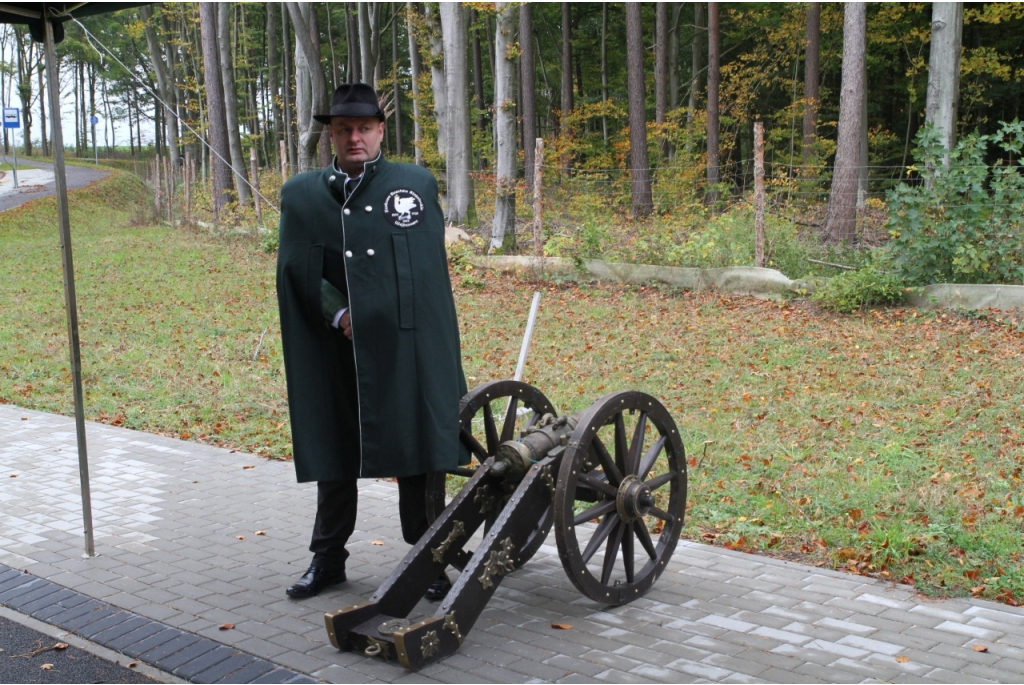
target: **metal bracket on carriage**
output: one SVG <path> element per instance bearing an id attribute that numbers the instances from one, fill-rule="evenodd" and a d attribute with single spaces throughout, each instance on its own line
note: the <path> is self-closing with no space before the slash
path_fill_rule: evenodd
<path id="1" fill-rule="evenodd" d="M 571 582 L 587 596 L 606 605 L 621 605 L 645 594 L 665 568 L 678 540 L 685 510 L 687 464 L 678 431 L 666 409 L 653 397 L 636 391 L 607 394 L 585 411 L 558 418 L 552 405 L 538 390 L 518 381 L 499 381 L 474 388 L 459 406 L 463 442 L 481 465 L 473 471 L 461 470 L 448 478 L 469 476 L 464 485 L 441 511 L 446 495 L 444 478 L 435 480 L 427 500 L 437 506 L 433 524 L 370 600 L 325 615 L 330 642 L 340 649 L 359 650 L 372 657 L 398 661 L 413 671 L 456 652 L 506 575 L 521 567 L 539 548 L 553 524 L 556 530 L 559 554 Z M 408 620 L 430 583 L 449 565 L 462 570 L 453 587 L 431 616 Z M 500 431 L 491 408 L 492 402 L 506 411 Z M 482 526 L 483 538 L 474 551 L 464 549 Z M 483 424 L 481 439 L 474 435 L 474 422 Z M 520 402 L 530 411 L 518 412 Z"/>

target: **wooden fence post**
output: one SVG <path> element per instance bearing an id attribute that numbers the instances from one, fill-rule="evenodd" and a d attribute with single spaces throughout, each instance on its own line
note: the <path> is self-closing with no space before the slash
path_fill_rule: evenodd
<path id="1" fill-rule="evenodd" d="M 191 224 L 191 181 L 192 161 L 190 151 L 186 149 L 185 154 L 185 162 L 183 172 L 183 177 L 185 200 L 185 220 L 187 224 Z"/>
<path id="2" fill-rule="evenodd" d="M 755 267 L 765 267 L 765 222 L 764 209 L 765 205 L 764 160 L 764 131 L 763 122 L 757 121 L 754 126 L 754 209 L 755 243 Z"/>
<path id="3" fill-rule="evenodd" d="M 176 171 L 172 166 L 170 156 L 164 157 L 165 179 L 167 190 L 167 214 L 168 220 L 173 226 L 173 205 L 176 176 Z"/>
<path id="4" fill-rule="evenodd" d="M 162 210 L 163 206 L 162 199 L 162 192 L 160 166 L 160 159 L 158 154 L 154 159 L 152 164 L 154 185 L 154 195 L 155 213 L 158 220 L 162 215 Z"/>
<path id="5" fill-rule="evenodd" d="M 535 145 L 533 204 L 534 218 L 533 229 L 534 252 L 536 257 L 543 257 L 542 230 L 542 177 L 544 142 L 542 138 L 536 138 Z"/>
<path id="6" fill-rule="evenodd" d="M 263 222 L 259 190 L 259 176 L 258 155 L 255 147 L 250 147 L 250 154 L 251 176 L 253 186 L 252 193 L 257 220 L 257 226 L 262 225 Z M 256 235 L 259 236 L 259 231 L 257 227 Z"/>

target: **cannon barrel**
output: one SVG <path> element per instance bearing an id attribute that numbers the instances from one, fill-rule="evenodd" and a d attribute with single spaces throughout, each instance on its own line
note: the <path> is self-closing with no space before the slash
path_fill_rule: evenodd
<path id="1" fill-rule="evenodd" d="M 521 480 L 533 465 L 538 463 L 556 447 L 566 445 L 571 434 L 578 424 L 582 412 L 557 418 L 550 414 L 544 415 L 536 425 L 526 430 L 518 440 L 509 440 L 500 444 L 495 455 L 495 461 L 490 471 L 492 475 L 516 481 Z"/>

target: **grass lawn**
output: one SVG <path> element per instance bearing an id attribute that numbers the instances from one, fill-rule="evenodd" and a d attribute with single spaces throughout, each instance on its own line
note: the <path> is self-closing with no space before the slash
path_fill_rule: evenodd
<path id="1" fill-rule="evenodd" d="M 990 314 L 969 317 L 899 309 L 846 317 L 823 313 L 807 303 L 779 303 L 653 288 L 533 283 L 474 273 L 478 287 L 455 288 L 469 385 L 512 376 L 533 289 L 544 292 L 525 380 L 542 389 L 562 412 L 579 410 L 612 389 L 640 389 L 662 398 L 682 430 L 690 464 L 689 514 L 684 535 L 710 543 L 912 583 L 927 594 L 973 594 L 1013 603 L 1024 598 L 1024 498 L 1020 487 L 1024 458 L 1024 327 L 1020 317 Z M 251 241 L 151 226 L 142 208 L 143 190 L 135 179 L 121 174 L 73 195 L 72 210 L 88 418 L 117 425 L 237 448 L 273 457 L 287 457 L 290 447 L 274 283 L 274 257 L 255 251 Z M 0 215 L 0 401 L 70 415 L 71 407 L 55 204 L 47 199 Z"/>

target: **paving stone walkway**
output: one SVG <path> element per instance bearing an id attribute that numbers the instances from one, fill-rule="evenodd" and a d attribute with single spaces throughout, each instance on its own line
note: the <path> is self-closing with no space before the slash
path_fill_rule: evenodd
<path id="1" fill-rule="evenodd" d="M 1024 682 L 1024 610 L 975 599 L 927 601 L 906 588 L 826 570 L 682 542 L 666 572 L 646 596 L 625 607 L 607 608 L 579 595 L 565 575 L 551 539 L 523 569 L 506 578 L 458 653 L 417 673 L 330 646 L 322 613 L 367 599 L 408 551 L 399 533 L 396 487 L 387 481 L 361 481 L 360 524 L 352 540 L 347 583 L 306 601 L 289 600 L 283 590 L 309 565 L 307 546 L 315 503 L 315 486 L 295 484 L 292 464 L 98 424 L 87 424 L 98 557 L 84 559 L 74 425 L 71 419 L 0 404 L 0 604 L 27 606 L 29 591 L 37 617 L 46 597 L 104 606 L 106 624 L 76 625 L 80 631 L 101 637 L 104 630 L 155 630 L 167 638 L 151 664 L 177 654 L 176 666 L 199 641 L 222 658 L 178 671 L 193 682 L 308 681 L 349 682 Z M 11 596 L 29 577 L 36 586 Z M 433 613 L 433 606 L 423 603 L 413 615 Z M 571 630 L 554 630 L 552 623 L 571 624 Z M 147 652 L 127 646 L 132 658 Z"/>

